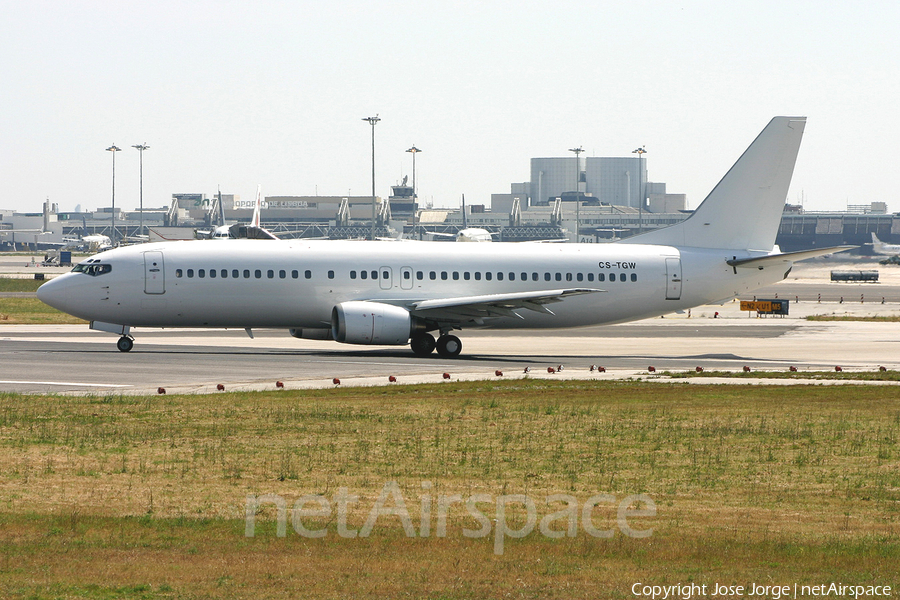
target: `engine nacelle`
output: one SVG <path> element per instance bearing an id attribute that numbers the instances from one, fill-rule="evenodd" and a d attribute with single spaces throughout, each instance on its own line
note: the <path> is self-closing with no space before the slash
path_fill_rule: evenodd
<path id="1" fill-rule="evenodd" d="M 321 340 L 333 340 L 331 329 L 325 328 L 293 328 L 289 330 L 290 335 L 296 338 L 302 339 Z"/>
<path id="2" fill-rule="evenodd" d="M 413 318 L 405 308 L 376 302 L 358 301 L 351 301 L 338 304 L 332 309 L 332 326 L 331 333 L 334 340 L 344 343 L 353 344 L 402 345 L 407 343 L 410 338 L 413 325 Z"/>

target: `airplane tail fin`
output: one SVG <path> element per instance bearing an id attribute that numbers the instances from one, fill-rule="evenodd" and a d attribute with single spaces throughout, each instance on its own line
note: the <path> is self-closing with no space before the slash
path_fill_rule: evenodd
<path id="1" fill-rule="evenodd" d="M 681 223 L 623 240 L 618 243 L 654 244 L 691 247 L 771 251 L 774 245 L 806 121 L 806 117 L 774 117 L 690 217 Z"/>
<path id="2" fill-rule="evenodd" d="M 261 183 L 258 187 L 254 208 L 250 224 L 253 227 L 260 228 L 261 214 Z"/>
<path id="3" fill-rule="evenodd" d="M 881 250 L 883 246 L 883 242 L 877 238 L 876 234 L 873 232 L 871 232 L 872 242 L 873 247 L 876 252 L 880 251 Z"/>

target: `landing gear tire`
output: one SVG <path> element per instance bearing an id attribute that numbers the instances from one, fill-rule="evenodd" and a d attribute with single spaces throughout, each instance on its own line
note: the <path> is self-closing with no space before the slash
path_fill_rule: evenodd
<path id="1" fill-rule="evenodd" d="M 444 358 L 456 358 L 460 353 L 462 348 L 462 344 L 459 338 L 453 335 L 442 335 L 437 341 L 437 351 L 440 356 Z"/>
<path id="2" fill-rule="evenodd" d="M 117 347 L 119 351 L 124 352 L 128 352 L 133 349 L 134 342 L 132 338 L 126 336 L 122 336 L 117 342 Z"/>
<path id="3" fill-rule="evenodd" d="M 415 355 L 422 357 L 430 355 L 434 350 L 436 346 L 435 338 L 430 333 L 416 333 L 411 339 L 410 346 Z"/>

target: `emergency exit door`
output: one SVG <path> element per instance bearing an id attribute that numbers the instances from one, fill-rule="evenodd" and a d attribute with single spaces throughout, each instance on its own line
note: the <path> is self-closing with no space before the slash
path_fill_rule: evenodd
<path id="1" fill-rule="evenodd" d="M 667 280 L 666 299 L 671 300 L 676 300 L 680 299 L 682 290 L 682 275 L 680 258 L 676 257 L 667 257 L 666 262 Z"/>

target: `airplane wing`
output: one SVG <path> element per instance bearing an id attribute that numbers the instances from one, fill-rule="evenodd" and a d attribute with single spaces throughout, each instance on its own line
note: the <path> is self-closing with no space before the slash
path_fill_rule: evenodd
<path id="1" fill-rule="evenodd" d="M 605 290 L 586 288 L 569 288 L 565 289 L 547 290 L 506 294 L 495 294 L 424 300 L 407 303 L 406 306 L 413 315 L 429 320 L 458 322 L 463 321 L 474 321 L 480 324 L 482 319 L 492 317 L 512 317 L 523 318 L 515 310 L 526 309 L 551 315 L 555 314 L 545 305 L 559 302 L 568 297 L 585 294 L 605 292 Z"/>

